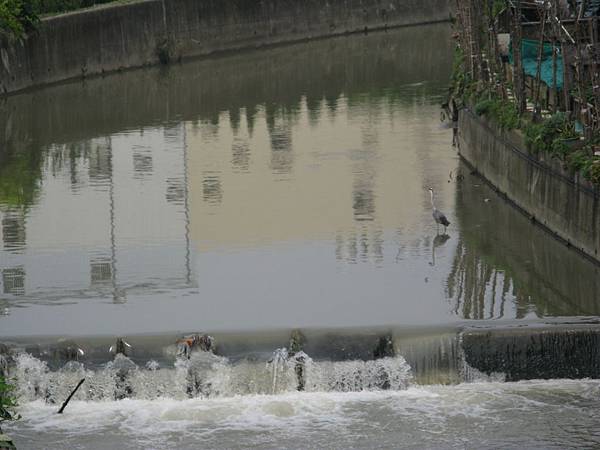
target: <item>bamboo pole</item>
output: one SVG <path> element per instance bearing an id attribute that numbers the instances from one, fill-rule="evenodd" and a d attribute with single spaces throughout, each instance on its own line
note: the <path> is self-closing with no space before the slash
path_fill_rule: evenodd
<path id="1" fill-rule="evenodd" d="M 522 47 L 521 10 L 521 0 L 516 0 L 516 4 L 511 9 L 511 34 L 513 45 L 513 54 L 514 64 L 513 69 L 514 73 L 513 77 L 514 81 L 514 93 L 518 111 L 520 115 L 525 111 L 526 107 L 525 91 L 525 87 L 522 60 Z"/>
<path id="2" fill-rule="evenodd" d="M 541 85 L 541 66 L 543 53 L 545 29 L 547 13 L 544 2 L 542 18 L 542 23 L 539 41 L 539 46 L 538 51 L 536 73 L 536 82 L 534 100 L 534 115 L 537 116 L 541 114 L 541 108 L 539 104 L 540 91 Z"/>

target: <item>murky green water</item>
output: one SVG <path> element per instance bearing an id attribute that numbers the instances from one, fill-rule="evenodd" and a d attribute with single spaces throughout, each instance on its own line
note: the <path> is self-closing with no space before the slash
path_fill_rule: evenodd
<path id="1" fill-rule="evenodd" d="M 599 270 L 533 227 L 462 166 L 451 144 L 451 133 L 439 121 L 439 106 L 445 94 L 452 56 L 448 26 L 440 25 L 333 39 L 202 61 L 165 69 L 144 70 L 45 89 L 7 99 L 1 106 L 3 148 L 0 154 L 0 213 L 2 228 L 0 308 L 0 335 L 63 334 L 121 334 L 202 329 L 258 329 L 295 326 L 424 325 L 459 322 L 465 319 L 534 319 L 542 317 L 595 316 L 600 312 Z M 436 203 L 452 223 L 446 236 L 437 236 L 427 187 L 436 189 Z"/>
<path id="2" fill-rule="evenodd" d="M 458 346 L 432 343 L 459 338 L 426 336 L 422 330 L 455 330 L 455 325 L 505 325 L 592 320 L 600 315 L 600 270 L 545 234 L 509 206 L 458 160 L 449 129 L 441 123 L 439 106 L 445 96 L 452 58 L 449 26 L 437 25 L 331 39 L 128 73 L 48 88 L 6 99 L 0 105 L 0 210 L 2 245 L 0 249 L 0 337 L 83 335 L 122 335 L 165 333 L 153 350 L 163 369 L 144 372 L 143 339 L 134 340 L 133 398 L 113 402 L 114 380 L 109 366 L 73 365 L 49 373 L 43 361 L 22 354 L 16 364 L 22 420 L 8 427 L 20 448 L 283 448 L 590 448 L 598 445 L 598 382 L 557 380 L 504 383 L 482 377 L 453 386 L 419 385 L 424 380 L 469 381 Z M 186 400 L 187 368 L 162 346 L 180 331 L 208 331 L 387 326 L 415 331 L 396 345 L 397 357 L 381 362 L 315 362 L 307 376 L 320 378 L 303 393 L 295 392 L 293 369 L 289 389 L 275 389 L 277 373 L 257 355 L 219 360 L 203 372 L 212 380 L 203 396 Z M 65 414 L 57 416 L 47 394 L 62 400 L 82 375 L 89 379 Z M 437 206 L 452 222 L 446 235 L 437 234 L 427 188 L 435 188 Z M 378 363 L 399 383 L 395 392 L 370 388 L 379 375 Z"/>

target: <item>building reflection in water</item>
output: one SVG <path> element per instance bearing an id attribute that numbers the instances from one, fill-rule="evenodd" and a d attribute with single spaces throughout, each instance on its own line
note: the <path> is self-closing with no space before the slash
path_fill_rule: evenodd
<path id="1" fill-rule="evenodd" d="M 37 94 L 44 107 L 39 114 L 24 102 L 24 117 L 37 117 L 36 123 L 21 122 L 24 136 L 34 129 L 43 172 L 44 196 L 28 219 L 28 252 L 40 252 L 40 228 L 45 220 L 56 225 L 47 238 L 57 255 L 64 248 L 66 257 L 57 257 L 54 284 L 27 266 L 28 280 L 36 289 L 56 285 L 64 292 L 90 292 L 108 296 L 109 288 L 115 302 L 157 289 L 193 284 L 198 275 L 191 269 L 194 259 L 208 258 L 209 250 L 289 243 L 304 249 L 312 245 L 321 246 L 334 270 L 341 263 L 384 265 L 385 234 L 403 224 L 409 238 L 421 232 L 421 191 L 422 177 L 431 171 L 425 163 L 437 143 L 437 94 L 445 83 L 452 56 L 439 42 L 448 42 L 449 30 L 446 26 L 427 30 L 404 30 L 309 44 L 257 54 L 241 55 L 173 68 L 167 84 L 152 69 L 101 80 L 89 80 L 85 88 L 58 86 L 49 94 Z M 417 122 L 422 125 L 417 134 L 411 132 Z M 48 157 L 47 147 L 54 146 L 55 154 Z M 407 200 L 398 201 L 402 188 Z M 74 91 L 85 94 L 81 103 Z M 417 86 L 411 85 L 426 79 L 430 82 Z M 65 194 L 66 179 L 72 191 Z"/>
<path id="2" fill-rule="evenodd" d="M 14 267 L 12 268 L 6 268 L 2 270 L 3 293 L 16 296 L 21 296 L 25 295 L 25 271 L 24 267 Z"/>
<path id="3" fill-rule="evenodd" d="M 202 193 L 204 201 L 210 204 L 215 205 L 221 203 L 223 197 L 223 193 L 222 188 L 219 172 L 214 172 L 208 171 L 203 174 L 202 183 Z"/>
<path id="4" fill-rule="evenodd" d="M 11 207 L 4 210 L 1 223 L 2 227 L 2 236 L 3 246 L 6 251 L 17 252 L 25 247 L 26 239 L 26 210 L 22 207 Z"/>
<path id="5" fill-rule="evenodd" d="M 381 266 L 384 261 L 384 241 L 382 229 L 363 226 L 359 229 L 355 229 L 347 232 L 340 231 L 336 232 L 335 239 L 335 255 L 337 261 L 351 264 L 364 263 L 373 263 L 377 266 Z"/>
<path id="6" fill-rule="evenodd" d="M 152 156 L 151 149 L 138 148 L 134 149 L 133 158 L 133 164 L 134 178 L 141 179 L 147 178 L 149 176 L 153 173 L 153 161 Z"/>
<path id="7" fill-rule="evenodd" d="M 503 200 L 492 191 L 476 175 L 470 175 L 467 167 L 460 167 L 465 180 L 456 188 L 456 214 L 461 231 L 453 263 L 447 281 L 447 295 L 452 303 L 452 309 L 458 316 L 468 319 L 485 319 L 507 317 L 547 316 L 600 315 L 600 269 L 538 228 L 513 208 L 503 204 Z"/>
<path id="8" fill-rule="evenodd" d="M 232 154 L 231 161 L 232 168 L 235 172 L 242 173 L 246 173 L 249 171 L 250 163 L 250 155 L 251 157 L 250 148 L 248 142 L 244 140 L 236 139 L 232 145 L 232 149 L 231 150 Z M 239 130 L 239 125 L 237 129 Z"/>
<path id="9" fill-rule="evenodd" d="M 96 257 L 90 261 L 90 267 L 91 281 L 90 283 L 93 288 L 97 288 L 105 286 L 110 285 L 112 281 L 113 267 L 114 264 L 110 257 Z"/>
<path id="10" fill-rule="evenodd" d="M 23 182 L 36 175 L 35 185 L 44 186 L 43 195 L 18 199 L 0 191 L 0 220 L 2 240 L 2 288 L 0 292 L 6 295 L 22 297 L 24 301 L 37 301 L 68 296 L 107 295 L 120 304 L 126 300 L 128 291 L 169 287 L 186 287 L 192 284 L 186 176 L 185 128 L 180 124 L 162 131 L 149 129 L 144 132 L 123 133 L 114 137 L 105 137 L 28 149 L 37 156 L 25 156 L 14 164 L 4 155 L 4 160 L 14 171 L 15 180 L 22 180 L 10 187 L 22 191 Z M 1 174 L 0 186 L 10 183 L 10 178 Z M 135 180 L 145 183 L 146 188 L 132 187 Z M 87 270 L 80 264 L 85 259 L 89 261 Z M 33 167 L 19 161 L 35 161 Z M 161 255 L 167 255 L 167 263 Z"/>
<path id="11" fill-rule="evenodd" d="M 291 173 L 294 161 L 291 132 L 289 125 L 282 123 L 278 123 L 274 120 L 275 123 L 268 123 L 270 141 L 271 153 L 270 167 L 273 173 L 281 175 L 289 174 Z"/>
<path id="12" fill-rule="evenodd" d="M 185 205 L 186 191 L 185 178 L 181 177 L 171 177 L 166 179 L 167 187 L 166 195 L 165 195 L 167 202 L 179 205 Z"/>

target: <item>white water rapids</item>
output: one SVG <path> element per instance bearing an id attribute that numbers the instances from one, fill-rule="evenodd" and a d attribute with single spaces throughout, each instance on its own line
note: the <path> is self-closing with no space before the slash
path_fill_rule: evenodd
<path id="1" fill-rule="evenodd" d="M 231 363 L 225 358 L 202 352 L 193 354 L 191 360 L 179 360 L 169 368 L 150 362 L 144 367 L 138 367 L 120 355 L 102 369 L 93 371 L 76 362 L 69 362 L 62 370 L 48 371 L 45 363 L 27 354 L 18 355 L 15 371 L 23 419 L 6 427 L 20 449 L 55 448 L 249 448 L 540 448 L 591 447 L 600 445 L 600 382 L 595 380 L 553 380 L 506 383 L 479 376 L 472 370 L 464 374 L 474 381 L 448 386 L 436 385 L 422 386 L 412 382 L 411 368 L 402 357 L 365 361 L 313 361 L 308 358 L 305 363 L 305 392 L 296 392 L 295 358 L 287 357 L 278 349 L 270 362 L 246 360 Z M 58 407 L 78 380 L 84 376 L 87 380 L 62 415 L 56 414 Z M 119 381 L 118 370 L 130 368 L 125 384 Z"/>

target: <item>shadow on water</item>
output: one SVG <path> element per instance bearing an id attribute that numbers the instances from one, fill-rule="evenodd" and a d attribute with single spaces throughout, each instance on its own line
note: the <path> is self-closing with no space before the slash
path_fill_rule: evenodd
<path id="1" fill-rule="evenodd" d="M 447 294 L 452 303 L 454 313 L 466 319 L 493 319 L 511 316 L 519 319 L 530 315 L 541 317 L 564 316 L 600 316 L 600 268 L 586 260 L 538 228 L 514 208 L 501 205 L 505 201 L 499 196 L 477 175 L 470 175 L 468 167 L 461 165 L 464 181 L 456 186 L 456 216 L 462 231 L 459 237 L 455 256 L 447 282 Z"/>

